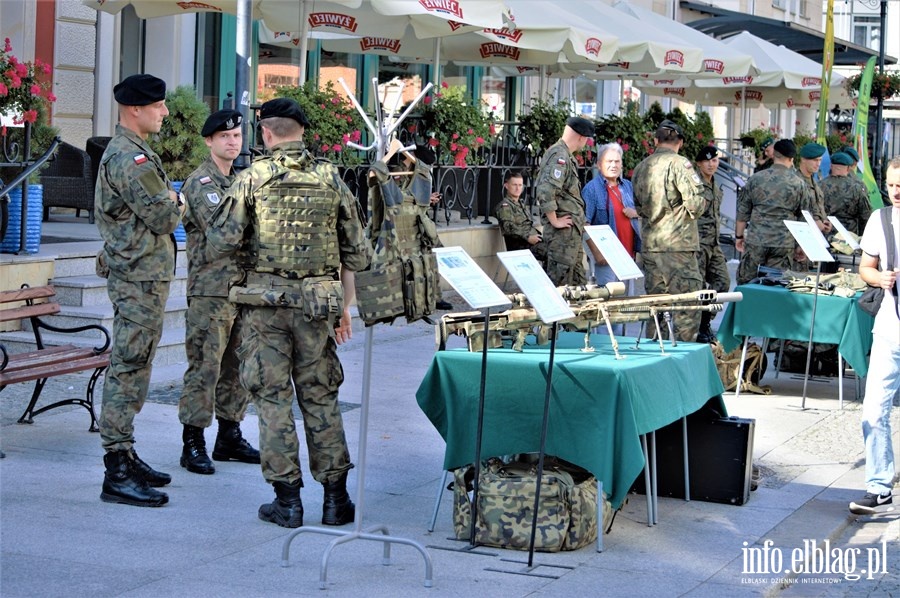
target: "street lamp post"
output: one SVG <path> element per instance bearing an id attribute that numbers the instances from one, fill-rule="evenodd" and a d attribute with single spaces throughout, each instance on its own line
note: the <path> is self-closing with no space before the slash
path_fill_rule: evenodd
<path id="1" fill-rule="evenodd" d="M 873 150 L 874 176 L 880 190 L 882 186 L 882 174 L 883 152 L 884 143 L 883 140 L 883 104 L 884 102 L 883 93 L 879 93 L 877 97 L 876 122 L 876 129 L 873 141 Z M 885 71 L 886 35 L 886 22 L 887 0 L 880 0 L 879 61 L 879 72 L 883 75 Z"/>

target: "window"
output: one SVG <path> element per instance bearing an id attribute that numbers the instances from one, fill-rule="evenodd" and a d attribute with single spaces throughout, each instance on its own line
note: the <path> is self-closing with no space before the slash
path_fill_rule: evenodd
<path id="1" fill-rule="evenodd" d="M 855 44 L 875 49 L 879 46 L 880 36 L 880 17 L 877 15 L 853 15 L 852 40 Z"/>
<path id="2" fill-rule="evenodd" d="M 143 72 L 143 60 L 145 21 L 137 16 L 133 6 L 129 4 L 121 12 L 121 31 L 120 54 L 119 76 L 121 80 L 129 76 Z"/>
<path id="3" fill-rule="evenodd" d="M 197 40 L 197 86 L 202 99 L 210 108 L 211 112 L 221 108 L 220 87 L 221 70 L 220 65 L 220 53 L 224 51 L 222 37 L 222 15 L 214 13 L 198 13 Z"/>

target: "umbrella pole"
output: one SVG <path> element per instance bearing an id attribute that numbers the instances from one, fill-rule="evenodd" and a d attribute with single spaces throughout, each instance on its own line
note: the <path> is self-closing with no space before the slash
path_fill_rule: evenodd
<path id="1" fill-rule="evenodd" d="M 441 43 L 441 37 L 436 37 L 434 41 L 434 55 L 432 72 L 433 76 L 433 84 L 435 88 L 439 88 L 440 84 L 441 67 L 440 65 Z"/>
<path id="2" fill-rule="evenodd" d="M 299 55 L 299 85 L 301 86 L 306 82 L 307 76 L 307 64 L 309 37 L 309 0 L 301 0 L 302 9 L 301 11 Z"/>
<path id="3" fill-rule="evenodd" d="M 252 43 L 252 0 L 239 0 L 237 4 L 236 29 L 236 51 L 237 55 L 235 77 L 235 93 L 233 109 L 239 111 L 243 118 L 243 126 L 242 147 L 236 166 L 242 168 L 249 165 L 249 128 L 251 123 L 250 112 L 250 75 L 249 71 L 250 51 Z"/>

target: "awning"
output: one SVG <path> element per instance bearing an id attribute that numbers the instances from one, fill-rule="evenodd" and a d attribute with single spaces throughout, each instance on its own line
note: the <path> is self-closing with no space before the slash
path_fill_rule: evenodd
<path id="1" fill-rule="evenodd" d="M 824 33 L 792 22 L 786 22 L 725 9 L 705 3 L 682 0 L 679 5 L 684 9 L 712 16 L 685 23 L 697 30 L 720 39 L 735 35 L 743 31 L 747 31 L 776 45 L 782 45 L 821 64 L 823 59 Z M 834 43 L 835 65 L 862 65 L 872 56 L 879 56 L 877 51 L 835 37 Z M 896 64 L 898 59 L 885 55 L 885 64 Z"/>

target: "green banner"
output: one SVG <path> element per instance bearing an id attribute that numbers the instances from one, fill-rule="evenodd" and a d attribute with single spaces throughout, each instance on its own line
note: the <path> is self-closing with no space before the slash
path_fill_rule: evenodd
<path id="1" fill-rule="evenodd" d="M 817 126 L 817 142 L 826 146 L 827 124 L 829 92 L 832 78 L 832 69 L 834 58 L 834 37 L 833 12 L 834 0 L 828 0 L 825 21 L 826 28 L 823 49 L 823 57 L 818 121 Z"/>
<path id="2" fill-rule="evenodd" d="M 857 101 L 856 116 L 853 132 L 854 146 L 860 157 L 858 165 L 861 180 L 865 183 L 869 196 L 870 204 L 874 210 L 885 206 L 869 161 L 867 135 L 869 106 L 876 59 L 873 55 L 868 60 L 862 74 Z"/>

